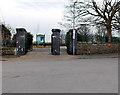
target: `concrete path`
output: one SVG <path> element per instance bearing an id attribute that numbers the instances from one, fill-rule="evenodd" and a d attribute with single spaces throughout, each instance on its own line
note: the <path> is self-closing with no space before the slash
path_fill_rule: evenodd
<path id="1" fill-rule="evenodd" d="M 62 49 L 63 53 L 59 56 L 56 56 L 50 55 L 50 50 L 48 47 L 47 49 L 43 48 L 40 49 L 36 48 L 31 52 L 24 56 L 18 58 L 14 58 L 4 59 L 2 63 L 2 67 L 3 81 L 2 80 L 3 86 L 3 93 L 117 93 L 118 91 L 118 59 L 115 54 L 115 56 L 111 55 L 111 57 L 100 55 L 94 56 L 76 56 L 68 55 L 64 52 L 65 50 L 66 49 Z"/>

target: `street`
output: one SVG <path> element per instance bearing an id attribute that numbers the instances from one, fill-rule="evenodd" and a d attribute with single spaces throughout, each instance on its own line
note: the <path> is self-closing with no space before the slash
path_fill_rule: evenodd
<path id="1" fill-rule="evenodd" d="M 104 55 L 99 57 L 99 56 L 86 57 L 80 56 L 67 55 L 66 50 L 63 48 L 61 49 L 62 51 L 61 55 L 54 56 L 50 54 L 50 48 L 34 48 L 33 51 L 24 56 L 16 58 L 7 58 L 2 61 L 2 89 L 3 93 L 117 93 L 118 91 L 118 58 L 116 57 L 104 57 Z"/>

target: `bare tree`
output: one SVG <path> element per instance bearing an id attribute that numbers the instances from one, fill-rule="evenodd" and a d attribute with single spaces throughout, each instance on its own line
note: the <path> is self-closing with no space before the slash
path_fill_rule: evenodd
<path id="1" fill-rule="evenodd" d="M 82 20 L 82 22 L 87 22 L 85 21 L 90 22 L 96 24 L 101 24 L 105 26 L 107 31 L 107 34 L 109 38 L 109 42 L 111 42 L 112 33 L 112 29 L 118 29 L 119 23 L 119 17 L 120 1 L 118 0 L 103 0 L 103 2 L 99 3 L 101 2 L 97 2 L 94 0 L 88 0 L 88 2 L 86 1 L 81 2 L 77 2 L 75 7 L 75 12 L 73 13 L 72 9 L 73 7 L 72 5 L 68 6 L 66 6 L 69 11 L 64 15 L 68 15 L 63 17 L 66 19 L 66 22 L 71 21 L 72 21 L 73 18 L 69 17 L 72 16 L 71 13 L 73 14 L 75 14 L 76 20 L 75 19 L 76 23 L 76 26 L 78 26 Z M 76 1 L 71 0 L 71 2 L 76 2 Z M 75 3 L 71 3 L 73 4 Z"/>
<path id="2" fill-rule="evenodd" d="M 102 7 L 100 8 L 98 4 L 97 6 L 97 3 L 93 0 L 92 1 L 92 5 L 93 7 L 92 8 L 96 14 L 94 14 L 89 11 L 87 11 L 89 15 L 90 13 L 92 15 L 100 18 L 101 22 L 97 22 L 103 24 L 106 28 L 107 29 L 107 33 L 109 37 L 109 42 L 111 42 L 112 32 L 112 26 L 115 25 L 116 19 L 118 17 L 117 13 L 118 15 L 120 1 L 118 2 L 119 1 L 113 2 L 111 1 L 113 0 L 104 0 L 103 3 Z M 99 21 L 98 19 L 97 21 Z"/>
<path id="3" fill-rule="evenodd" d="M 86 24 L 81 24 L 79 28 L 78 29 L 78 33 L 84 35 L 89 35 L 90 33 L 90 31 L 89 26 L 88 28 Z"/>
<path id="4" fill-rule="evenodd" d="M 77 39 L 79 40 L 87 42 L 90 40 L 91 35 L 90 31 L 90 27 L 86 24 L 81 24 L 79 28 L 77 28 L 78 35 L 81 36 Z"/>
<path id="5" fill-rule="evenodd" d="M 72 0 L 68 0 L 70 1 L 68 6 L 67 4 L 65 7 L 64 16 L 62 20 L 63 21 L 58 23 L 66 28 L 66 30 L 72 29 L 73 27 L 73 23 L 74 25 L 75 28 L 79 27 L 80 23 L 79 24 L 80 20 L 79 22 L 80 18 L 81 13 L 82 15 L 81 10 L 82 12 L 80 5 L 82 4 L 78 4 L 78 2 L 75 1 L 75 2 Z M 79 3 L 83 3 L 84 2 L 79 2 Z M 74 24 L 74 22 L 75 22 L 75 23 Z"/>
<path id="6" fill-rule="evenodd" d="M 106 29 L 105 26 L 101 25 L 96 25 L 97 31 L 95 34 L 96 38 L 97 41 L 103 43 L 101 42 L 105 42 L 106 33 Z"/>
<path id="7" fill-rule="evenodd" d="M 64 31 L 62 30 L 60 33 L 60 41 L 63 45 L 65 42 L 65 35 L 66 35 Z"/>

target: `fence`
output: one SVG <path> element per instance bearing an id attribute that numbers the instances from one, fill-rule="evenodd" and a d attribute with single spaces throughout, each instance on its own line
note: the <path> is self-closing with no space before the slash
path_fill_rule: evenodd
<path id="1" fill-rule="evenodd" d="M 91 43 L 86 43 L 78 42 L 77 47 L 77 53 L 78 55 L 83 54 L 98 54 L 111 53 L 117 53 L 118 51 L 118 43 L 112 43 L 110 48 L 109 46 L 108 48 L 108 44 L 106 43 L 102 44 L 98 43 L 95 44 Z"/>

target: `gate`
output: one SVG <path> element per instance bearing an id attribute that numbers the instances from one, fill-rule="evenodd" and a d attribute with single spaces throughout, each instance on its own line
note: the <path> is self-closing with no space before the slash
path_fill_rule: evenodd
<path id="1" fill-rule="evenodd" d="M 23 28 L 17 28 L 16 31 L 17 31 L 16 40 L 16 45 L 17 55 L 25 55 L 26 53 L 26 37 L 27 31 Z M 60 34 L 61 30 L 59 29 L 52 29 L 51 42 L 51 54 L 54 55 L 60 55 Z M 73 29 L 71 29 L 70 31 L 69 29 L 68 35 L 68 39 L 69 43 L 68 41 L 69 45 L 67 47 L 67 53 L 71 55 L 76 55 L 77 53 L 77 31 L 75 30 L 74 32 Z"/>

